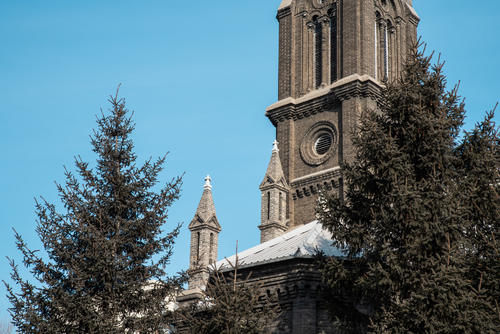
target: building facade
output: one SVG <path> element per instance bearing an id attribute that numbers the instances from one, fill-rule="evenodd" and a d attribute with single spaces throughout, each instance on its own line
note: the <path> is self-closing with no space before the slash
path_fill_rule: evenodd
<path id="1" fill-rule="evenodd" d="M 279 25 L 279 62 L 278 101 L 267 108 L 266 115 L 276 128 L 276 138 L 267 170 L 260 186 L 262 207 L 259 228 L 261 232 L 261 244 L 239 254 L 242 271 L 252 271 L 252 279 L 262 284 L 266 292 L 277 296 L 284 312 L 272 333 L 341 333 L 332 327 L 320 296 L 320 277 L 312 259 L 317 248 L 333 256 L 341 254 L 331 246 L 328 236 L 315 221 L 315 209 L 319 193 L 323 191 L 336 192 L 342 197 L 343 187 L 340 164 L 354 158 L 352 139 L 363 110 L 376 109 L 380 91 L 385 82 L 397 79 L 401 73 L 407 53 L 416 41 L 419 18 L 412 6 L 412 0 L 283 0 L 278 9 L 277 18 Z M 217 236 L 221 228 L 216 217 L 208 180 L 200 204 L 190 227 L 192 233 L 189 289 L 180 301 L 192 300 L 202 291 L 208 277 L 207 267 L 217 256 Z M 224 260 L 216 263 L 224 269 Z"/>

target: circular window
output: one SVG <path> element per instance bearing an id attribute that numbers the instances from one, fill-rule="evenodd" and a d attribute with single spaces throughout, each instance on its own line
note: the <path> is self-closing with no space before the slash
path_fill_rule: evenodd
<path id="1" fill-rule="evenodd" d="M 327 161 L 333 154 L 335 152 L 337 133 L 334 125 L 326 120 L 321 122 L 317 123 L 307 131 L 300 145 L 300 153 L 303 160 L 310 165 L 319 165 Z"/>

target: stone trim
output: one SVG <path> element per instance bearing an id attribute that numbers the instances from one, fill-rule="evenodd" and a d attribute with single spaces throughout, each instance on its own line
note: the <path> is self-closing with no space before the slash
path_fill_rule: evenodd
<path id="1" fill-rule="evenodd" d="M 191 228 L 190 231 L 193 232 L 194 232 L 206 229 L 210 230 L 216 233 L 217 233 L 221 232 L 221 228 L 206 224 L 202 224 L 204 225 L 197 225 Z"/>
<path id="2" fill-rule="evenodd" d="M 376 100 L 378 100 L 380 97 L 381 84 L 380 84 L 370 77 L 365 79 L 364 81 L 362 77 L 357 80 L 354 80 L 340 86 L 334 87 L 332 89 L 337 98 L 341 101 L 348 100 L 357 97 L 370 97 Z"/>
<path id="3" fill-rule="evenodd" d="M 276 19 L 277 18 L 279 20 L 286 16 L 290 15 L 291 14 L 291 10 L 290 6 L 285 6 L 287 7 L 280 7 L 278 10 Z"/>
<path id="4" fill-rule="evenodd" d="M 281 229 L 282 231 L 286 231 L 287 229 L 287 227 L 280 224 L 276 222 L 272 222 L 264 224 L 258 226 L 258 228 L 262 231 L 267 229 L 274 228 Z"/>
<path id="5" fill-rule="evenodd" d="M 296 178 L 291 181 L 291 184 L 295 186 L 306 185 L 310 183 L 311 182 L 308 181 L 313 180 L 312 182 L 319 180 L 325 177 L 330 178 L 328 177 L 336 176 L 340 175 L 340 170 L 342 169 L 338 166 L 330 169 L 325 170 L 314 173 L 300 177 Z"/>
<path id="6" fill-rule="evenodd" d="M 282 0 L 282 1 L 278 9 L 278 11 L 284 9 L 289 8 L 292 3 L 292 0 Z"/>
<path id="7" fill-rule="evenodd" d="M 295 190 L 291 192 L 293 200 L 297 200 L 304 197 L 308 197 L 319 194 L 322 191 L 330 191 L 333 189 L 340 189 L 340 183 L 341 171 L 340 167 L 336 167 L 331 169 L 324 171 L 308 175 L 296 179 L 291 182 L 291 187 Z"/>
<path id="8" fill-rule="evenodd" d="M 276 127 L 278 122 L 282 122 L 291 119 L 296 120 L 308 117 L 315 114 L 326 111 L 332 108 L 335 102 L 333 94 L 321 96 L 313 100 L 300 104 L 301 105 L 292 104 L 272 110 L 267 112 L 266 115 Z"/>
<path id="9" fill-rule="evenodd" d="M 291 119 L 296 120 L 300 119 L 322 112 L 330 110 L 337 104 L 343 101 L 358 97 L 370 97 L 376 100 L 380 99 L 380 91 L 383 85 L 369 75 L 360 76 L 356 74 L 339 80 L 334 83 L 323 88 L 318 89 L 300 98 L 296 99 L 290 97 L 277 102 L 266 109 L 266 115 L 275 126 L 280 122 Z"/>
<path id="10" fill-rule="evenodd" d="M 266 185 L 261 185 L 259 188 L 259 190 L 264 191 L 272 189 L 278 189 L 286 193 L 290 192 L 289 191 L 289 188 L 286 186 L 276 183 L 273 184 L 269 183 L 264 184 Z"/>
<path id="11" fill-rule="evenodd" d="M 409 17 L 410 22 L 416 25 L 420 22 L 420 18 L 419 16 L 413 7 L 408 3 L 407 2 L 406 6 L 410 14 Z"/>

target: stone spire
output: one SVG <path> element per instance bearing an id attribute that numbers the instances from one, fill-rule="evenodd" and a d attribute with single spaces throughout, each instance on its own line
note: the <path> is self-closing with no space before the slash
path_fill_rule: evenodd
<path id="1" fill-rule="evenodd" d="M 216 213 L 212 193 L 211 177 L 208 174 L 205 178 L 205 183 L 203 187 L 204 190 L 202 196 L 195 214 L 195 219 L 198 215 L 199 219 L 198 221 L 193 220 L 190 225 L 190 229 L 193 223 L 200 225 L 201 222 L 209 222 L 212 217 L 216 220 Z"/>
<path id="2" fill-rule="evenodd" d="M 261 203 L 261 224 L 259 228 L 261 231 L 261 244 L 282 234 L 287 230 L 286 218 L 287 214 L 287 198 L 289 194 L 289 188 L 284 175 L 279 155 L 278 141 L 274 140 L 272 154 L 264 179 L 259 187 L 262 196 Z"/>
<path id="3" fill-rule="evenodd" d="M 189 225 L 189 229 L 191 233 L 190 260 L 189 277 L 189 289 L 203 289 L 206 285 L 209 275 L 209 266 L 217 260 L 218 240 L 218 235 L 221 230 L 221 227 L 216 216 L 215 206 L 213 201 L 211 180 L 210 175 L 205 178 L 204 190 L 199 204 L 193 219 Z"/>

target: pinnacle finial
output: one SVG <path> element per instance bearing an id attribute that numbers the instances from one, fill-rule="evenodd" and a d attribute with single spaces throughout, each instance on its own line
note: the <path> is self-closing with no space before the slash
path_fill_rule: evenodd
<path id="1" fill-rule="evenodd" d="M 272 151 L 275 152 L 279 152 L 279 150 L 278 146 L 279 142 L 276 140 L 274 140 L 273 145 L 273 147 Z"/>
<path id="2" fill-rule="evenodd" d="M 212 189 L 211 180 L 212 180 L 210 176 L 211 175 L 207 175 L 204 180 L 205 180 L 204 189 L 210 190 Z"/>

